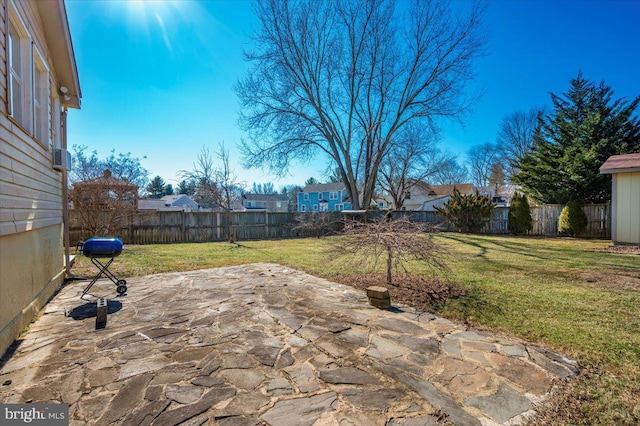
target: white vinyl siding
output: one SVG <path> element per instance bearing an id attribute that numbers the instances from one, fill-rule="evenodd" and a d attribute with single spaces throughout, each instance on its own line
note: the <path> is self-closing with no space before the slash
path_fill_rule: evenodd
<path id="1" fill-rule="evenodd" d="M 0 57 L 3 61 L 0 85 L 4 89 L 2 95 L 3 106 L 0 113 L 0 132 L 3 136 L 0 152 L 0 237 L 9 235 L 38 230 L 62 224 L 62 175 L 52 169 L 51 143 L 61 148 L 60 103 L 51 97 L 51 87 L 56 87 L 55 73 L 47 55 L 47 45 L 36 3 L 23 1 L 0 2 L 1 15 L 8 18 L 5 25 L 0 26 Z M 37 68 L 41 72 L 39 82 L 34 80 L 34 72 Z M 43 126 L 34 127 L 34 117 Z M 40 105 L 34 103 L 36 97 Z"/>

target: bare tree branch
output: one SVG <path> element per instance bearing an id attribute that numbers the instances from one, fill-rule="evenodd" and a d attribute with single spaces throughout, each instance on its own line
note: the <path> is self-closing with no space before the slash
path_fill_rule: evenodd
<path id="1" fill-rule="evenodd" d="M 480 32 L 481 7 L 474 5 L 468 17 L 455 19 L 447 2 L 434 0 L 413 1 L 408 7 L 399 7 L 391 0 L 344 1 L 338 2 L 311 0 L 258 0 L 255 10 L 259 20 L 259 30 L 254 36 L 254 51 L 245 52 L 245 57 L 252 65 L 247 75 L 236 83 L 235 88 L 241 103 L 240 122 L 249 138 L 242 141 L 245 167 L 266 167 L 285 174 L 291 161 L 309 162 L 319 151 L 330 157 L 351 198 L 354 208 L 367 207 L 371 202 L 382 161 L 401 140 L 395 136 L 409 123 L 422 122 L 424 126 L 433 126 L 438 118 L 458 118 L 468 108 L 470 101 L 464 94 L 466 83 L 473 76 L 471 65 L 482 54 L 483 36 Z"/>

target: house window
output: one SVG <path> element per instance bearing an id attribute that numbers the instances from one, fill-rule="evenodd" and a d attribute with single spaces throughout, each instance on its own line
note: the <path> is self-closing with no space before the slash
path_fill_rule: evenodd
<path id="1" fill-rule="evenodd" d="M 250 201 L 247 201 L 246 203 L 246 207 L 249 208 L 250 208 L 254 207 L 254 203 Z"/>
<path id="2" fill-rule="evenodd" d="M 378 204 L 378 208 L 383 209 L 384 207 L 384 202 L 381 201 L 376 204 Z"/>
<path id="3" fill-rule="evenodd" d="M 411 199 L 411 192 L 407 191 L 405 194 L 405 199 L 407 200 Z"/>
<path id="4" fill-rule="evenodd" d="M 342 211 L 344 209 L 344 205 L 342 204 L 336 204 L 335 207 L 335 211 Z"/>
<path id="5" fill-rule="evenodd" d="M 304 193 L 303 196 L 303 200 L 305 201 L 309 201 L 309 195 L 308 193 Z"/>
<path id="6" fill-rule="evenodd" d="M 313 204 L 313 211 L 318 211 L 319 207 L 318 204 Z"/>
<path id="7" fill-rule="evenodd" d="M 318 194 L 318 200 L 323 200 L 323 193 L 321 192 L 319 193 Z"/>
<path id="8" fill-rule="evenodd" d="M 8 43 L 9 51 L 8 56 L 10 80 L 9 83 L 9 101 L 10 115 L 27 130 L 31 130 L 31 125 L 30 102 L 31 80 L 30 53 L 29 49 L 30 43 L 29 36 L 24 25 L 19 16 L 10 9 L 8 39 Z"/>
<path id="9" fill-rule="evenodd" d="M 307 206 L 305 205 L 300 205 L 300 211 L 302 212 L 306 212 L 307 210 Z"/>
<path id="10" fill-rule="evenodd" d="M 337 192 L 333 191 L 335 192 L 330 192 L 329 195 L 329 199 L 332 200 L 338 200 L 338 192 Z"/>
<path id="11" fill-rule="evenodd" d="M 44 145 L 48 147 L 50 135 L 49 128 L 49 119 L 50 115 L 49 110 L 49 72 L 45 62 L 35 45 L 33 51 L 34 64 L 33 69 L 33 101 L 34 109 L 33 113 L 34 121 L 34 136 Z"/>

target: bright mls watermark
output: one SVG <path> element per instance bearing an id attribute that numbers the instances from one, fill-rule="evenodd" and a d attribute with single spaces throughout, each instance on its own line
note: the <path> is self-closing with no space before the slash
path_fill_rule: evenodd
<path id="1" fill-rule="evenodd" d="M 28 424 L 32 425 L 61 426 L 69 426 L 69 404 L 51 404 L 0 404 L 0 426 L 11 425 L 21 425 Z"/>

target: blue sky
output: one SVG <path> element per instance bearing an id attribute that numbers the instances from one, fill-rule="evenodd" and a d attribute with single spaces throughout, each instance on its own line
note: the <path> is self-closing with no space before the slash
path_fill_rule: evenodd
<path id="1" fill-rule="evenodd" d="M 69 112 L 68 145 L 84 145 L 104 158 L 111 149 L 141 158 L 151 177 L 159 175 L 169 183 L 177 184 L 180 170 L 190 170 L 204 144 L 215 150 L 221 141 L 231 150 L 231 163 L 241 183 L 272 182 L 277 186 L 292 183 L 301 184 L 311 176 L 321 179 L 325 165 L 320 157 L 314 164 L 292 168 L 290 177 L 279 179 L 261 170 L 244 170 L 239 163 L 240 155 L 235 146 L 243 136 L 236 123 L 239 106 L 231 85 L 248 70 L 241 54 L 256 22 L 249 1 L 65 0 L 83 95 L 81 110 Z M 615 90 L 615 97 L 632 98 L 640 94 L 640 0 L 590 1 L 523 1 L 492 0 L 487 2 L 485 23 L 488 34 L 488 55 L 477 62 L 477 76 L 469 91 L 483 94 L 461 127 L 458 123 L 445 123 L 441 148 L 459 155 L 464 161 L 464 152 L 472 145 L 494 140 L 501 118 L 511 112 L 550 104 L 549 92 L 560 94 L 567 90 L 570 80 L 581 70 L 585 78 L 599 82 L 603 80 Z M 454 6 L 463 10 L 471 6 L 468 1 L 457 1 Z"/>

